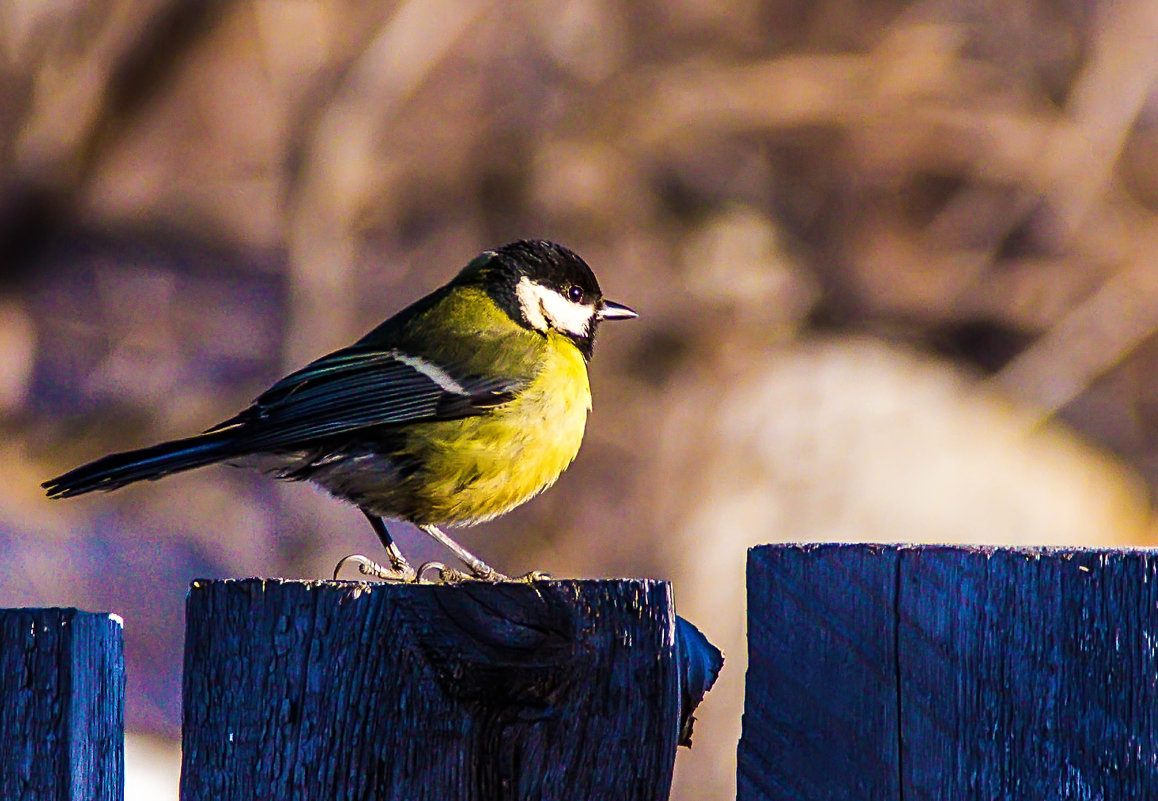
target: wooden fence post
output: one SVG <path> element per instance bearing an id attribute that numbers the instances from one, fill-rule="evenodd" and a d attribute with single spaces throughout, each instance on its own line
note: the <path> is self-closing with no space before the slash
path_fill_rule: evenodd
<path id="1" fill-rule="evenodd" d="M 826 545 L 760 547 L 749 553 L 749 671 L 738 777 L 740 801 L 775 799 L 871 801 L 1144 798 L 1158 794 L 1158 552 L 1136 550 L 1083 550 Z"/>
<path id="2" fill-rule="evenodd" d="M 189 595 L 186 639 L 182 799 L 188 801 L 268 798 L 421 801 L 501 801 L 505 799 L 603 799 L 657 801 L 668 796 L 680 720 L 681 699 L 689 695 L 677 672 L 675 619 L 668 584 L 654 581 L 543 581 L 532 584 L 467 582 L 453 586 L 252 580 L 195 582 Z"/>
<path id="3" fill-rule="evenodd" d="M 122 624 L 115 616 L 69 609 L 0 609 L 0 798 L 27 801 L 123 801 L 124 743 L 124 670 Z"/>

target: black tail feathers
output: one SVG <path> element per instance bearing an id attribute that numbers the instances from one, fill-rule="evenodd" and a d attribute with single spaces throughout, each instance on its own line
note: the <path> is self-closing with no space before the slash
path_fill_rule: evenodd
<path id="1" fill-rule="evenodd" d="M 240 455 L 232 436 L 221 434 L 208 434 L 169 442 L 133 451 L 112 454 L 76 468 L 41 484 L 50 498 L 67 498 L 99 490 L 112 490 L 138 481 L 155 479 L 171 474 L 207 465 Z"/>

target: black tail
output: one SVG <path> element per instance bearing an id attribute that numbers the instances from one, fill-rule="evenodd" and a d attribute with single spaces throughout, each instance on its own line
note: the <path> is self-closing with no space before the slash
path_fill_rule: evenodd
<path id="1" fill-rule="evenodd" d="M 163 443 L 143 449 L 108 455 L 41 484 L 50 498 L 66 498 L 98 490 L 112 490 L 138 481 L 156 479 L 169 474 L 203 466 L 239 455 L 233 435 L 224 434 L 209 434 Z"/>

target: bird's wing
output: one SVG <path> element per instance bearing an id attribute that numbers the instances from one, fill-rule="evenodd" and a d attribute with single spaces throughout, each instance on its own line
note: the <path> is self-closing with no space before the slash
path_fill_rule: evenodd
<path id="1" fill-rule="evenodd" d="M 248 450 L 272 450 L 298 447 L 312 441 L 368 427 L 413 422 L 457 419 L 476 415 L 510 400 L 527 382 L 525 378 L 460 376 L 454 370 L 399 351 L 353 347 L 327 355 L 277 382 L 242 413 L 208 431 L 212 432 L 236 428 Z"/>

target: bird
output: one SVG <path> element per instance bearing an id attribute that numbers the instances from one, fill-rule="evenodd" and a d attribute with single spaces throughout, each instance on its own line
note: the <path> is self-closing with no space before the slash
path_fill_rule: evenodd
<path id="1" fill-rule="evenodd" d="M 362 572 L 385 580 L 420 581 L 426 565 L 416 570 L 400 551 L 384 520 L 410 522 L 456 555 L 470 574 L 433 563 L 442 579 L 473 578 L 496 581 L 508 579 L 460 545 L 442 529 L 480 524 L 508 512 L 553 485 L 579 452 L 592 402 L 587 368 L 601 322 L 637 318 L 633 309 L 604 298 L 591 267 L 574 251 L 547 240 L 520 240 L 477 255 L 452 280 L 387 319 L 353 344 L 324 355 L 273 384 L 246 409 L 197 435 L 98 458 L 41 484 L 49 498 L 65 498 L 117 488 L 216 463 L 255 468 L 279 479 L 310 481 L 362 511 L 387 553 L 388 566 L 362 556 L 352 556 Z"/>

